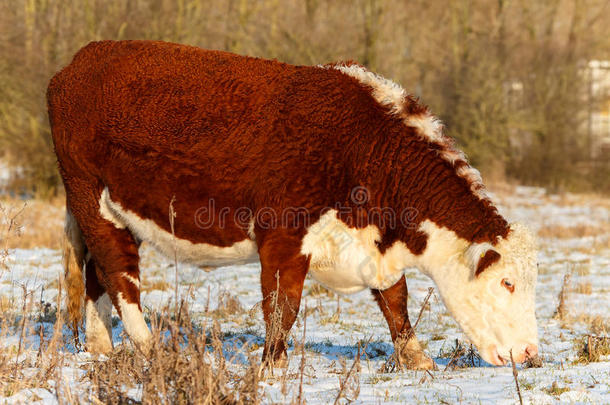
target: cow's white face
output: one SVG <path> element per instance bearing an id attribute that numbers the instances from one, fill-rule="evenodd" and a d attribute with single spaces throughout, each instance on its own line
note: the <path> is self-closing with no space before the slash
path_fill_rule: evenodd
<path id="1" fill-rule="evenodd" d="M 428 272 L 436 282 L 444 302 L 462 329 L 476 346 L 484 360 L 495 365 L 505 365 L 510 359 L 510 349 L 516 362 L 523 362 L 527 357 L 537 355 L 537 328 L 535 314 L 535 287 L 537 275 L 536 250 L 534 237 L 523 225 L 513 224 L 507 239 L 503 239 L 495 246 L 488 244 L 473 244 L 460 253 L 452 256 L 441 269 L 435 269 Z M 431 249 L 437 248 L 443 250 L 441 245 L 430 237 Z"/>

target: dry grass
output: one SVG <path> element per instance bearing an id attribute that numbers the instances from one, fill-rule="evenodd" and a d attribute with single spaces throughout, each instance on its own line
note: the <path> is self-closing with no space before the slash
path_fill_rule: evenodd
<path id="1" fill-rule="evenodd" d="M 607 336 L 609 331 L 608 327 L 610 324 L 607 319 L 599 315 L 589 317 L 587 324 L 589 325 L 589 330 L 594 334 Z"/>
<path id="2" fill-rule="evenodd" d="M 224 356 L 222 349 L 222 335 L 217 323 L 210 327 L 194 328 L 187 312 L 183 309 L 180 319 L 176 320 L 166 316 L 160 316 L 160 323 L 152 327 L 155 331 L 153 345 L 150 354 L 145 355 L 126 346 L 119 347 L 108 358 L 91 363 L 88 373 L 98 400 L 107 403 L 129 403 L 130 399 L 126 395 L 129 389 L 136 388 L 142 393 L 141 402 L 147 404 L 159 403 L 170 404 L 255 404 L 261 402 L 258 385 L 260 372 L 258 362 L 250 356 L 244 370 L 238 374 L 230 370 L 230 364 Z"/>
<path id="3" fill-rule="evenodd" d="M 543 391 L 550 395 L 555 396 L 553 397 L 558 397 L 565 392 L 570 391 L 570 387 L 562 387 L 558 385 L 556 381 L 554 382 L 553 382 L 551 386 L 547 388 L 544 388 Z"/>
<path id="4" fill-rule="evenodd" d="M 221 291 L 218 296 L 217 308 L 210 312 L 213 316 L 224 318 L 234 315 L 243 314 L 246 312 L 240 302 L 238 298 L 227 291 Z"/>
<path id="5" fill-rule="evenodd" d="M 15 231 L 11 238 L 4 238 L 0 239 L 5 246 L 4 247 L 9 249 L 18 248 L 28 249 L 33 248 L 43 248 L 60 249 L 62 240 L 65 212 L 65 199 L 62 197 L 57 197 L 47 201 L 33 199 L 23 200 L 4 196 L 0 202 L 0 207 L 3 207 L 6 212 L 5 218 L 16 215 L 14 227 Z"/>
<path id="6" fill-rule="evenodd" d="M 568 316 L 567 306 L 566 304 L 568 291 L 569 291 L 571 280 L 571 273 L 567 273 L 564 277 L 562 287 L 558 299 L 558 305 L 554 314 L 552 318 L 558 319 L 564 322 L 567 320 Z"/>
<path id="7" fill-rule="evenodd" d="M 438 355 L 439 358 L 450 359 L 444 370 L 445 371 L 463 368 L 476 367 L 481 366 L 482 360 L 476 350 L 472 345 L 467 345 L 456 338 L 454 346 L 447 349 L 442 348 Z"/>
<path id="8" fill-rule="evenodd" d="M 154 280 L 142 279 L 140 291 L 145 292 L 157 290 L 164 291 L 168 290 L 173 287 L 170 283 L 164 280 Z"/>
<path id="9" fill-rule="evenodd" d="M 583 225 L 578 225 L 567 227 L 559 225 L 550 225 L 542 226 L 538 231 L 538 236 L 546 238 L 555 238 L 562 239 L 579 238 L 604 235 L 610 232 L 610 225 L 604 224 L 599 226 Z"/>
<path id="10" fill-rule="evenodd" d="M 610 356 L 610 337 L 606 336 L 586 335 L 574 341 L 577 354 L 576 363 L 588 363 L 601 361 L 603 357 Z"/>
<path id="11" fill-rule="evenodd" d="M 0 329 L 0 341 L 7 342 L 8 337 L 12 336 L 12 343 L 0 345 L 0 396 L 10 396 L 26 388 L 44 388 L 55 392 L 56 397 L 60 389 L 67 400 L 71 404 L 69 388 L 65 386 L 61 379 L 61 366 L 66 363 L 64 352 L 59 349 L 63 342 L 61 331 L 63 320 L 61 314 L 53 310 L 54 316 L 50 318 L 48 308 L 35 300 L 34 291 L 29 290 L 24 286 L 21 301 L 16 300 L 10 301 L 4 309 Z M 38 335 L 41 342 L 37 351 L 31 350 L 27 343 L 27 336 Z M 49 337 L 45 333 L 44 322 L 48 325 L 50 320 L 54 320 L 53 332 Z M 61 304 L 61 289 L 60 287 L 56 304 Z"/>
<path id="12" fill-rule="evenodd" d="M 8 316 L 3 317 L 1 329 L 6 339 L 8 334 L 20 337 L 14 344 L 0 347 L 0 396 L 9 396 L 28 388 L 42 388 L 54 393 L 60 403 L 75 404 L 81 403 L 83 393 L 71 392 L 62 374 L 68 371 L 64 366 L 77 367 L 85 372 L 85 378 L 80 381 L 86 385 L 94 399 L 102 403 L 184 404 L 255 404 L 260 402 L 259 385 L 260 365 L 248 352 L 244 353 L 248 360 L 238 373 L 231 370 L 231 363 L 224 357 L 222 335 L 218 324 L 194 328 L 188 312 L 184 307 L 179 317 L 168 316 L 167 309 L 156 317 L 159 321 L 153 325 L 154 338 L 152 351 L 146 355 L 132 349 L 130 345 L 122 345 L 107 357 L 84 363 L 74 363 L 74 356 L 66 352 L 62 335 L 63 318 L 56 316 L 53 335 L 45 336 L 41 329 L 44 309 L 37 308 L 32 291 L 24 291 L 23 301 L 14 306 Z M 38 333 L 42 343 L 38 350 L 28 346 L 26 337 Z M 61 295 L 58 295 L 57 303 L 61 303 Z"/>
<path id="13" fill-rule="evenodd" d="M 592 284 L 589 282 L 579 282 L 573 286 L 573 290 L 575 293 L 588 295 L 592 294 L 593 289 L 592 288 Z"/>

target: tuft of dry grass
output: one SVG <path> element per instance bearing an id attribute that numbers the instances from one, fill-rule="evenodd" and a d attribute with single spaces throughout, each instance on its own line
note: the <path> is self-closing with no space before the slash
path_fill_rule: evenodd
<path id="1" fill-rule="evenodd" d="M 593 334 L 597 335 L 601 335 L 605 336 L 608 335 L 608 327 L 609 323 L 607 319 L 599 315 L 590 317 L 588 321 L 589 329 Z"/>
<path id="2" fill-rule="evenodd" d="M 0 341 L 12 343 L 0 345 L 0 396 L 8 397 L 22 390 L 29 388 L 43 388 L 53 392 L 58 399 L 61 394 L 63 404 L 78 404 L 73 398 L 68 385 L 62 379 L 62 368 L 66 361 L 66 354 L 61 348 L 63 342 L 62 329 L 64 322 L 60 312 L 55 310 L 52 317 L 47 305 L 35 300 L 35 291 L 22 286 L 23 293 L 21 302 L 14 300 L 10 301 L 4 311 L 0 323 Z M 34 351 L 30 346 L 28 338 L 36 334 L 40 342 L 38 349 Z M 62 286 L 60 282 L 56 301 L 56 305 L 61 305 L 62 297 Z M 50 321 L 55 321 L 52 325 L 53 333 L 47 335 L 45 326 L 50 326 Z"/>
<path id="3" fill-rule="evenodd" d="M 544 388 L 543 389 L 544 392 L 555 397 L 558 397 L 565 392 L 570 391 L 570 388 L 566 387 L 560 387 L 555 380 L 550 387 Z"/>
<path id="4" fill-rule="evenodd" d="M 561 290 L 558 297 L 558 305 L 554 314 L 552 318 L 558 319 L 562 321 L 566 320 L 568 315 L 567 310 L 566 302 L 567 298 L 567 294 L 570 287 L 571 277 L 571 273 L 566 273 L 564 277 Z"/>
<path id="5" fill-rule="evenodd" d="M 449 361 L 444 370 L 444 371 L 464 368 L 477 367 L 482 364 L 482 360 L 478 353 L 471 343 L 469 346 L 457 339 L 455 341 L 455 345 L 447 350 L 441 348 L 438 357 L 441 358 L 449 359 Z"/>
<path id="6" fill-rule="evenodd" d="M 6 270 L 7 268 L 6 261 L 8 257 L 8 251 L 12 246 L 13 241 L 21 234 L 22 230 L 21 231 L 20 221 L 26 207 L 23 206 L 19 208 L 11 204 L 7 204 L 6 202 L 0 202 L 0 270 Z"/>
<path id="7" fill-rule="evenodd" d="M 574 285 L 573 290 L 576 293 L 587 295 L 593 294 L 592 293 L 593 289 L 592 288 L 592 284 L 589 282 L 581 282 Z"/>
<path id="8" fill-rule="evenodd" d="M 151 280 L 143 279 L 141 283 L 141 287 L 140 291 L 145 292 L 157 290 L 165 291 L 170 289 L 172 286 L 170 283 L 164 280 Z"/>
<path id="9" fill-rule="evenodd" d="M 523 362 L 523 367 L 524 369 L 531 368 L 542 368 L 544 365 L 542 358 L 538 355 L 537 355 L 533 357 L 528 357 L 524 363 Z"/>
<path id="10" fill-rule="evenodd" d="M 577 355 L 576 363 L 587 363 L 600 361 L 602 357 L 610 355 L 610 337 L 606 336 L 586 335 L 574 341 Z"/>
<path id="11" fill-rule="evenodd" d="M 327 297 L 333 299 L 338 296 L 331 290 L 325 287 L 318 283 L 313 283 L 306 287 L 305 291 L 303 292 L 303 296 L 316 297 Z"/>
<path id="12" fill-rule="evenodd" d="M 238 298 L 227 291 L 221 291 L 218 296 L 217 307 L 216 309 L 209 312 L 216 317 L 223 318 L 233 315 L 242 314 L 246 312 Z"/>

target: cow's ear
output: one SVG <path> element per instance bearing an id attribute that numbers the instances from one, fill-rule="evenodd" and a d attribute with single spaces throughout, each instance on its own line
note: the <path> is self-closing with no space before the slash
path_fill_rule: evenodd
<path id="1" fill-rule="evenodd" d="M 473 243 L 467 250 L 465 254 L 468 263 L 474 273 L 475 277 L 477 277 L 488 267 L 500 260 L 501 256 L 493 247 L 490 243 Z"/>

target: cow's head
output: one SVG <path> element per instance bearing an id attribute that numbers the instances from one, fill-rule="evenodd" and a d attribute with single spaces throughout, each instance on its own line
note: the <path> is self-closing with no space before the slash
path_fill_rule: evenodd
<path id="1" fill-rule="evenodd" d="M 469 245 L 463 253 L 453 256 L 447 263 L 444 269 L 433 276 L 446 305 L 463 330 L 477 347 L 484 360 L 495 365 L 505 365 L 510 358 L 510 349 L 516 362 L 523 362 L 526 358 L 537 354 L 537 328 L 535 314 L 535 287 L 537 275 L 536 250 L 534 238 L 526 227 L 518 224 L 513 224 L 506 239 L 502 239 L 494 246 L 486 243 Z"/>

